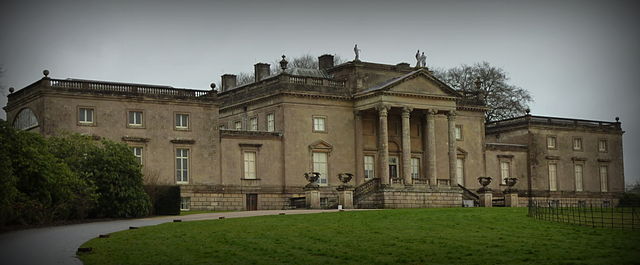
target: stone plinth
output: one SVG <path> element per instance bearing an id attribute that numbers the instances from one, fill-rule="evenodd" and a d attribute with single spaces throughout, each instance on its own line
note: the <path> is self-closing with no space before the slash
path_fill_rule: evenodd
<path id="1" fill-rule="evenodd" d="M 518 194 L 515 192 L 511 193 L 505 194 L 505 207 L 518 207 L 519 204 L 518 199 Z"/>
<path id="2" fill-rule="evenodd" d="M 489 192 L 480 193 L 478 194 L 480 207 L 492 207 L 492 194 L 489 190 Z"/>
<path id="3" fill-rule="evenodd" d="M 350 186 L 341 186 L 337 188 L 338 194 L 338 205 L 342 205 L 343 209 L 352 209 L 354 208 L 353 201 L 353 196 L 354 188 Z"/>
<path id="4" fill-rule="evenodd" d="M 317 187 L 306 187 L 305 189 L 304 187 L 305 195 L 305 204 L 306 208 L 313 209 L 320 209 L 320 192 Z"/>

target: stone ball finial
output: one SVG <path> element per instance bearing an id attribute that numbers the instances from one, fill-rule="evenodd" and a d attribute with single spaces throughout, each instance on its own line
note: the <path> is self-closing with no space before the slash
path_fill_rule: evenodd
<path id="1" fill-rule="evenodd" d="M 216 84 L 215 83 L 211 83 L 210 86 L 211 89 L 214 90 L 216 86 Z"/>
<path id="2" fill-rule="evenodd" d="M 10 87 L 9 90 L 10 93 L 13 93 L 15 91 L 14 87 Z"/>
<path id="3" fill-rule="evenodd" d="M 616 122 L 619 122 L 620 117 L 619 119 L 619 117 L 615 117 Z"/>
<path id="4" fill-rule="evenodd" d="M 525 111 L 528 116 L 530 113 L 530 109 L 528 108 L 526 108 Z"/>
<path id="5" fill-rule="evenodd" d="M 46 79 L 50 73 L 50 71 L 46 69 L 42 72 L 44 75 Z"/>

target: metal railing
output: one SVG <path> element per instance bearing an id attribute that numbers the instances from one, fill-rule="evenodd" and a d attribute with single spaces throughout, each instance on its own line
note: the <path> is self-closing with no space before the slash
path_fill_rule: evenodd
<path id="1" fill-rule="evenodd" d="M 582 201 L 567 203 L 563 203 L 558 200 L 550 201 L 532 201 L 528 207 L 528 216 L 535 219 L 565 223 L 585 226 L 606 228 L 627 229 L 640 229 L 640 206 L 628 207 L 614 207 L 609 203 L 595 204 Z"/>

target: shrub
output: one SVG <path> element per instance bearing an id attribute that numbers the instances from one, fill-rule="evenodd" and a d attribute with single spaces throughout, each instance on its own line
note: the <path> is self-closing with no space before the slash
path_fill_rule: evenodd
<path id="1" fill-rule="evenodd" d="M 154 185 L 146 185 L 145 189 L 151 198 L 152 203 L 153 207 L 153 214 L 158 215 L 180 215 L 180 204 L 181 200 L 180 193 L 180 186 Z"/>

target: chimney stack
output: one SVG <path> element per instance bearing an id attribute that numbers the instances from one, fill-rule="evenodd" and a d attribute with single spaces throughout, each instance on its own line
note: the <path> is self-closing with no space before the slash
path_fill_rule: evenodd
<path id="1" fill-rule="evenodd" d="M 318 57 L 318 61 L 319 69 L 322 70 L 326 70 L 333 67 L 334 65 L 334 56 L 329 54 L 325 54 Z"/>
<path id="2" fill-rule="evenodd" d="M 270 76 L 270 65 L 265 63 L 258 63 L 254 65 L 254 70 L 255 82 L 258 82 L 269 76 Z"/>
<path id="3" fill-rule="evenodd" d="M 237 86 L 237 79 L 236 75 L 230 74 L 225 74 L 221 76 L 221 92 L 224 92 L 229 90 Z"/>

